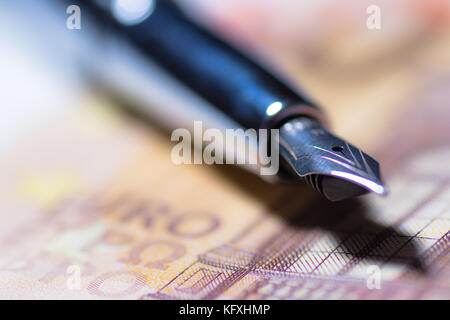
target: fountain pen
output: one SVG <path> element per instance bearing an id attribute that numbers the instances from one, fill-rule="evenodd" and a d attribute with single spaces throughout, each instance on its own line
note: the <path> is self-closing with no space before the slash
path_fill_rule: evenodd
<path id="1" fill-rule="evenodd" d="M 219 110 L 242 128 L 279 128 L 279 141 L 280 165 L 284 176 L 294 181 L 304 181 L 329 200 L 337 201 L 372 192 L 382 195 L 386 194 L 386 188 L 381 178 L 378 162 L 366 153 L 330 132 L 325 123 L 323 112 L 303 93 L 292 88 L 255 60 L 206 28 L 198 24 L 175 3 L 168 0 L 136 0 L 132 1 L 108 0 L 79 1 L 82 12 L 86 12 L 98 22 L 109 28 L 115 36 L 120 36 L 139 55 L 140 59 L 150 62 L 182 84 L 212 108 Z M 123 88 L 128 87 L 131 95 L 145 97 L 145 79 L 149 74 L 141 76 L 141 80 L 127 81 L 125 74 L 116 70 L 116 74 L 104 77 L 110 82 L 114 82 Z M 105 70 L 121 69 L 105 58 Z M 121 66 L 133 63 L 122 55 L 119 59 Z M 166 108 L 166 116 L 172 112 L 174 118 L 178 116 L 178 112 Z"/>

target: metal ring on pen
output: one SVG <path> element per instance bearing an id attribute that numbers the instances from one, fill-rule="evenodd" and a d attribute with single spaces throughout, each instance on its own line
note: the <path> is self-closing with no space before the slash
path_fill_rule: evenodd
<path id="1" fill-rule="evenodd" d="M 297 104 L 281 109 L 279 112 L 272 116 L 267 118 L 262 127 L 271 128 L 278 128 L 286 122 L 286 121 L 295 117 L 300 117 L 302 116 L 311 117 L 319 121 L 324 127 L 329 128 L 329 122 L 327 118 L 323 112 L 317 108 L 313 106 L 305 104 Z"/>

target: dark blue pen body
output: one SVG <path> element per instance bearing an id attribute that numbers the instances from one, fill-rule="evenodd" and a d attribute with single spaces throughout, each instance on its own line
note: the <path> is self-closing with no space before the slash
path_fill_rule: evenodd
<path id="1" fill-rule="evenodd" d="M 170 0 L 157 0 L 154 10 L 148 18 L 135 25 L 128 26 L 117 24 L 119 30 L 148 56 L 157 63 L 200 96 L 209 102 L 245 128 L 276 127 L 293 114 L 292 109 L 302 105 L 301 110 L 305 111 L 307 115 L 313 114 L 318 111 L 310 101 L 278 79 L 241 52 L 203 28 L 195 24 L 180 11 Z"/>

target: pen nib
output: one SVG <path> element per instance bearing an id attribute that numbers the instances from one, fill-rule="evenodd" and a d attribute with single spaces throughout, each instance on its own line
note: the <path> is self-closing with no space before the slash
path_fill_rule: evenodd
<path id="1" fill-rule="evenodd" d="M 286 122 L 280 129 L 280 153 L 281 157 L 295 173 L 328 199 L 332 201 L 337 201 L 371 192 L 383 195 L 387 194 L 387 190 L 381 179 L 378 162 L 354 146 L 330 133 L 318 121 L 305 117 L 299 117 Z"/>

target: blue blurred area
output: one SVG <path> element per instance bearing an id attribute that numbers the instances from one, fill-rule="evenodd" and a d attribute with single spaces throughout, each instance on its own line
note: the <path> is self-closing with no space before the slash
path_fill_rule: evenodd
<path id="1" fill-rule="evenodd" d="M 72 101 L 77 95 L 81 87 L 77 57 L 80 51 L 87 51 L 87 42 L 81 41 L 83 36 L 80 32 L 73 32 L 65 27 L 67 16 L 62 2 L 42 0 L 36 1 L 20 0 L 16 1 L 0 1 L 0 62 L 0 99 L 1 103 L 0 114 L 0 155 L 6 151 L 18 139 L 46 122 L 48 118 L 57 116 L 60 112 L 64 112 L 73 105 Z"/>

